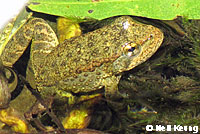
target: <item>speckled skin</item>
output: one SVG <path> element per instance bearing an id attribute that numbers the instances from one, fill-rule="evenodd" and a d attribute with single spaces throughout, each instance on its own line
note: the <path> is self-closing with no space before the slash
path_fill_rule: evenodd
<path id="1" fill-rule="evenodd" d="M 142 63 L 152 56 L 160 46 L 163 40 L 163 33 L 157 28 L 153 26 L 139 23 L 135 21 L 129 16 L 124 16 L 115 19 L 111 24 L 91 32 L 66 40 L 61 44 L 59 45 L 56 35 L 44 20 L 36 18 L 31 20 L 21 29 L 24 33 L 20 37 L 22 42 L 29 42 L 32 38 L 31 55 L 30 60 L 32 65 L 36 86 L 41 92 L 47 92 L 64 91 L 77 93 L 80 92 L 88 92 L 100 89 L 105 86 L 106 93 L 114 93 L 117 89 L 117 85 L 121 76 L 121 72 L 129 70 Z M 124 44 L 131 42 L 137 44 L 136 50 L 133 51 L 132 55 L 127 55 L 123 50 Z"/>

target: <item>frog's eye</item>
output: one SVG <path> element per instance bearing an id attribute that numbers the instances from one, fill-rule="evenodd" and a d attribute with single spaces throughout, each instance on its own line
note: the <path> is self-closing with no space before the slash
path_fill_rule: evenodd
<path id="1" fill-rule="evenodd" d="M 122 47 L 123 54 L 127 55 L 128 56 L 134 56 L 138 54 L 139 54 L 140 50 L 140 45 L 137 44 L 133 42 L 129 42 L 131 43 L 125 43 Z"/>

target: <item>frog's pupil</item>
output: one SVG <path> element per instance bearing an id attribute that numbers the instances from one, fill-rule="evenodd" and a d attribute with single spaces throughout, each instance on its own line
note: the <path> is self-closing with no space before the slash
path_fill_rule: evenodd
<path id="1" fill-rule="evenodd" d="M 130 47 L 132 48 L 128 49 L 129 52 L 133 52 L 135 49 L 135 47 Z"/>

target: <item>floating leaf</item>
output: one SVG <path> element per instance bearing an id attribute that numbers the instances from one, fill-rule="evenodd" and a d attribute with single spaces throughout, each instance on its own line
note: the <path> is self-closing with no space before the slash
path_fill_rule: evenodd
<path id="1" fill-rule="evenodd" d="M 80 19 L 89 18 L 97 19 L 99 20 L 113 16 L 122 15 L 130 15 L 139 16 L 156 19 L 167 20 L 171 20 L 177 17 L 178 16 L 184 16 L 188 18 L 189 19 L 200 19 L 200 1 L 196 0 L 140 0 L 31 0 L 28 7 L 32 10 L 35 11 L 54 15 L 66 17 L 71 18 L 82 18 Z"/>

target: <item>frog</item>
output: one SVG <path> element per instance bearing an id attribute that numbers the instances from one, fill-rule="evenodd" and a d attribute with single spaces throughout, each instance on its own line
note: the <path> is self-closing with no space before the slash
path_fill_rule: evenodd
<path id="1" fill-rule="evenodd" d="M 137 22 L 133 17 L 127 16 L 122 16 L 116 18 L 109 24 L 93 31 L 83 34 L 79 36 L 66 39 L 63 43 L 59 44 L 58 39 L 55 33 L 45 20 L 38 18 L 30 19 L 16 34 L 9 42 L 1 56 L 4 64 L 10 64 L 7 66 L 13 65 L 24 52 L 31 41 L 30 62 L 31 69 L 33 73 L 34 84 L 32 84 L 35 88 L 39 90 L 41 94 L 47 94 L 51 95 L 57 93 L 58 91 L 74 93 L 86 93 L 95 91 L 104 88 L 107 95 L 114 95 L 118 90 L 118 84 L 123 72 L 130 70 L 149 59 L 157 50 L 162 44 L 164 37 L 163 32 L 158 28 L 154 26 Z M 9 51 L 11 47 L 15 50 L 12 52 Z"/>

